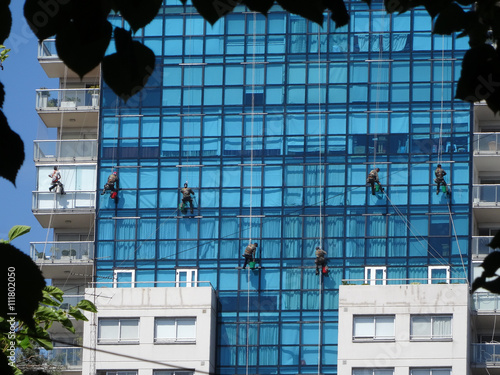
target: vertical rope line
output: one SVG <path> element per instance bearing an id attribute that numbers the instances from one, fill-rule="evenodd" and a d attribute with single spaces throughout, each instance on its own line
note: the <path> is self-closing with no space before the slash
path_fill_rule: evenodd
<path id="1" fill-rule="evenodd" d="M 253 211 L 253 172 L 254 150 L 254 125 L 255 117 L 254 113 L 255 103 L 255 69 L 256 47 L 256 12 L 253 12 L 253 35 L 252 58 L 252 73 L 251 77 L 252 81 L 251 86 L 252 90 L 251 105 L 251 142 L 250 146 L 251 150 L 250 173 L 250 210 L 249 214 L 250 218 L 249 231 L 249 243 L 253 242 L 252 241 L 252 225 L 253 219 L 252 215 Z"/>
<path id="2" fill-rule="evenodd" d="M 254 125 L 255 117 L 254 113 L 255 103 L 255 70 L 256 48 L 256 12 L 253 12 L 253 35 L 252 58 L 252 71 L 251 80 L 252 78 L 251 87 L 252 91 L 251 104 L 251 142 L 250 146 L 251 150 L 250 167 L 250 207 L 249 216 L 250 220 L 249 229 L 249 245 L 252 241 L 252 226 L 253 218 L 252 214 L 253 204 L 253 173 L 254 151 Z M 246 375 L 248 375 L 249 363 L 249 335 L 250 315 L 249 317 L 250 309 L 250 266 L 247 272 L 247 316 L 246 339 Z"/>
<path id="3" fill-rule="evenodd" d="M 318 57 L 318 135 L 319 151 L 318 155 L 320 191 L 319 208 L 320 220 L 319 227 L 320 243 L 319 247 L 323 250 L 323 215 L 322 211 L 323 201 L 323 174 L 322 151 L 322 127 L 321 104 L 321 37 L 320 28 L 318 24 L 317 42 L 318 46 L 317 59 Z M 323 275 L 322 270 L 319 276 L 318 305 L 318 358 L 317 371 L 319 375 L 321 370 L 321 335 L 322 327 L 321 323 L 322 297 L 321 293 L 322 291 L 322 279 Z"/>
<path id="4" fill-rule="evenodd" d="M 442 159 L 443 146 L 442 142 L 443 130 L 444 106 L 444 52 L 445 48 L 444 39 L 444 34 L 442 37 L 442 53 L 441 70 L 442 68 L 441 77 L 441 97 L 440 130 L 439 134 L 438 155 L 438 164 L 440 164 Z"/>
<path id="5" fill-rule="evenodd" d="M 383 54 L 382 54 L 384 46 L 383 34 L 378 34 L 378 43 L 379 51 L 378 55 L 377 72 L 377 78 L 376 101 L 376 107 L 375 122 L 374 145 L 374 168 L 376 168 L 377 153 L 378 141 L 378 126 L 380 102 L 381 81 L 382 73 L 381 71 L 382 67 L 382 60 Z M 385 28 L 385 23 L 386 15 L 384 15 L 382 19 L 382 24 L 384 30 Z"/>

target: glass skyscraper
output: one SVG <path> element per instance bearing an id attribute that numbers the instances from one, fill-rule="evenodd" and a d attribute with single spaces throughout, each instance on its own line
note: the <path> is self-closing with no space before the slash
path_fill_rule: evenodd
<path id="1" fill-rule="evenodd" d="M 273 7 L 267 18 L 240 7 L 211 27 L 190 4 L 181 7 L 179 0 L 167 0 L 158 17 L 136 36 L 157 54 L 157 66 L 145 89 L 125 105 L 103 86 L 99 137 L 98 188 L 102 188 L 112 170 L 119 172 L 119 203 L 102 195 L 96 207 L 96 275 L 101 287 L 113 281 L 116 286 L 174 286 L 163 282 L 177 281 L 188 287 L 198 281 L 209 281 L 217 291 L 219 306 L 217 321 L 217 374 L 266 374 L 337 373 L 338 289 L 343 283 L 394 284 L 446 282 L 467 277 L 470 260 L 471 194 L 471 105 L 452 99 L 468 40 L 431 34 L 432 22 L 425 9 L 388 16 L 381 1 L 373 1 L 371 8 L 359 1 L 347 2 L 352 22 L 338 30 L 326 16 L 323 27 Z M 195 193 L 195 214 L 179 212 L 180 189 L 186 181 Z M 441 162 L 451 186 L 451 198 L 436 192 L 434 169 Z M 256 241 L 260 268 L 253 270 L 242 269 L 244 248 Z M 326 250 L 330 275 L 323 277 L 315 275 L 315 247 Z M 377 167 L 384 190 L 373 196 L 365 181 L 370 170 Z M 121 25 L 119 17 L 111 22 Z"/>

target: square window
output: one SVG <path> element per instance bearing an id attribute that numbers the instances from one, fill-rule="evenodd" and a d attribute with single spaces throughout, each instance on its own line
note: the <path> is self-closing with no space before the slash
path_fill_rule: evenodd
<path id="1" fill-rule="evenodd" d="M 395 331 L 394 322 L 395 318 L 394 315 L 374 315 L 370 316 L 353 316 L 353 341 L 366 340 L 394 340 L 395 336 Z"/>
<path id="2" fill-rule="evenodd" d="M 139 344 L 139 318 L 115 318 L 100 318 L 98 324 L 98 344 Z"/>
<path id="3" fill-rule="evenodd" d="M 154 343 L 195 343 L 196 339 L 196 318 L 174 318 L 155 318 L 155 332 Z"/>

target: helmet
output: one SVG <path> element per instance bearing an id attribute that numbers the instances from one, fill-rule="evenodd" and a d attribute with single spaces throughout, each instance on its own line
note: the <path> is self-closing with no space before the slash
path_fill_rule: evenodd
<path id="1" fill-rule="evenodd" d="M 441 164 L 438 164 L 437 167 L 440 168 L 441 168 Z"/>
<path id="2" fill-rule="evenodd" d="M 117 172 L 115 171 L 111 174 L 116 175 L 117 175 Z"/>
<path id="3" fill-rule="evenodd" d="M 59 168 L 56 166 L 54 166 L 54 170 L 57 170 Z"/>

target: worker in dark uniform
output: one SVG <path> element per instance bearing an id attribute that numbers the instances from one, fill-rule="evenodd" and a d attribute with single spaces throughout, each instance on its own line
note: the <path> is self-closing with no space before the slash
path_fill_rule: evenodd
<path id="1" fill-rule="evenodd" d="M 384 191 L 381 184 L 380 185 L 378 173 L 380 170 L 380 168 L 376 168 L 372 170 L 371 170 L 367 178 L 367 184 L 368 182 L 371 186 L 371 189 L 372 195 L 375 195 L 375 183 L 378 184 L 379 187 L 382 192 Z"/>
<path id="2" fill-rule="evenodd" d="M 193 206 L 193 201 L 191 195 L 195 195 L 194 191 L 190 188 L 188 187 L 188 183 L 186 182 L 181 190 L 182 196 L 182 202 L 181 206 L 185 208 L 187 204 L 189 201 L 191 215 L 192 214 L 194 213 Z"/>
<path id="3" fill-rule="evenodd" d="M 316 257 L 315 261 L 316 267 L 316 275 L 318 275 L 319 274 L 320 266 L 323 271 L 323 267 L 326 266 L 326 262 L 325 255 L 327 254 L 326 251 L 325 251 L 319 247 L 316 247 L 315 253 Z"/>
<path id="4" fill-rule="evenodd" d="M 434 173 L 435 173 L 435 177 L 436 177 L 434 181 L 435 181 L 437 185 L 437 189 L 436 193 L 438 196 L 440 189 L 440 187 L 441 185 L 445 187 L 447 186 L 446 181 L 445 183 L 444 177 L 447 173 L 442 169 L 441 164 L 438 164 L 436 169 Z"/>
<path id="5" fill-rule="evenodd" d="M 256 249 L 258 246 L 257 242 L 253 244 L 249 244 L 246 248 L 244 252 L 243 257 L 245 258 L 245 262 L 244 263 L 243 268 L 245 268 L 249 262 L 255 262 L 255 257 Z"/>
<path id="6" fill-rule="evenodd" d="M 118 189 L 119 179 L 116 171 L 112 172 L 108 177 L 107 182 L 104 186 L 102 193 L 101 191 L 101 195 L 105 194 L 107 190 L 110 190 L 112 195 L 117 192 Z"/>
<path id="7" fill-rule="evenodd" d="M 57 166 L 54 166 L 54 169 L 52 173 L 48 175 L 51 179 L 51 181 L 52 185 L 49 187 L 49 191 L 53 191 L 51 190 L 55 188 L 57 193 L 57 187 L 60 187 L 60 191 L 61 195 L 65 194 L 63 185 L 61 182 L 61 175 L 59 171 Z"/>

